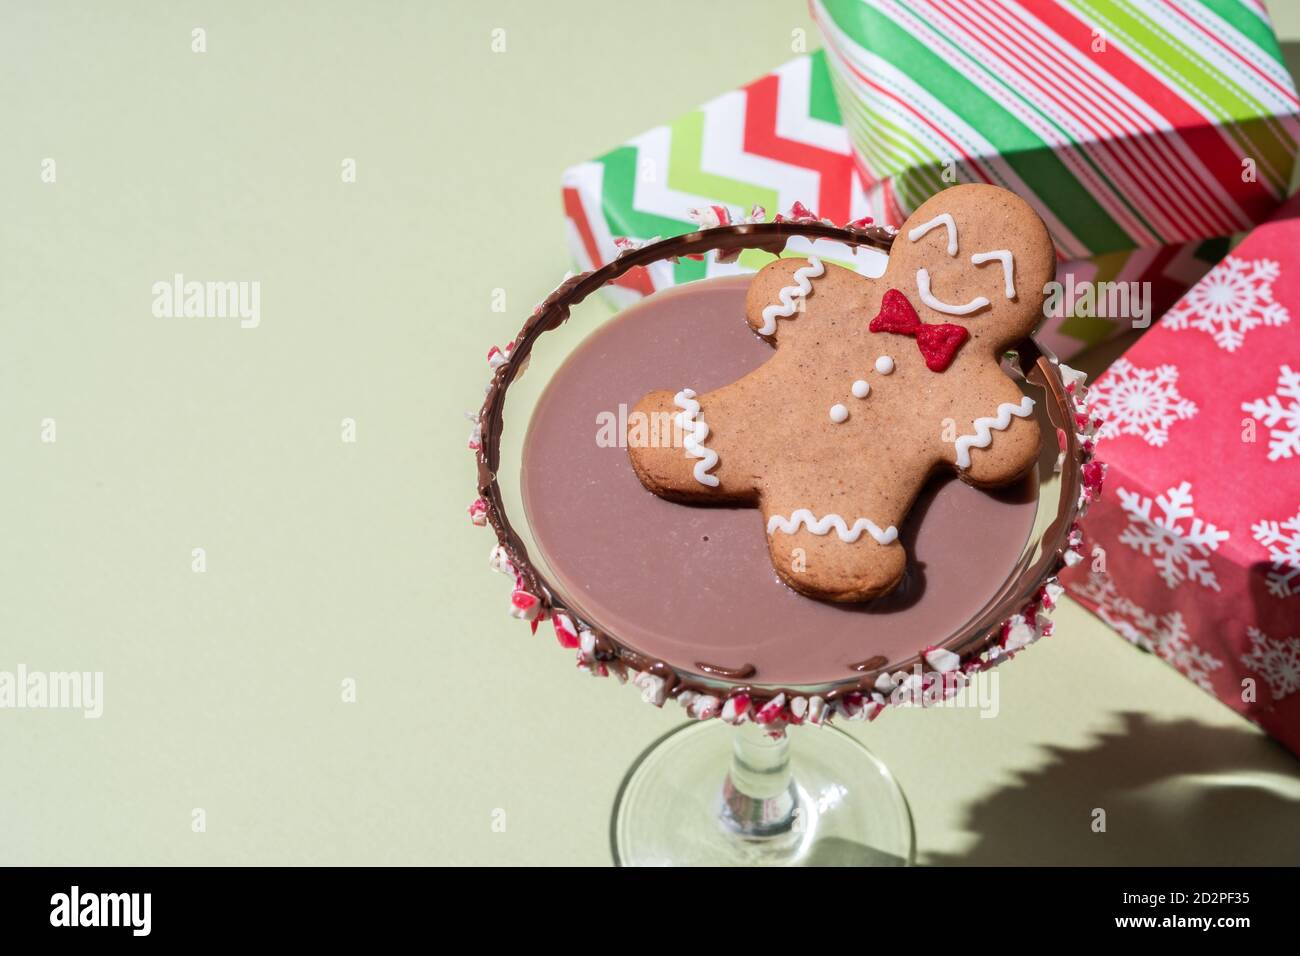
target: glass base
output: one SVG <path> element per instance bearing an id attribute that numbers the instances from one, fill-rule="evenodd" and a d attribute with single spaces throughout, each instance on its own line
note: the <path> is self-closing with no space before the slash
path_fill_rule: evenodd
<path id="1" fill-rule="evenodd" d="M 735 728 L 717 719 L 689 723 L 661 737 L 639 756 L 624 779 L 615 802 L 611 824 L 613 860 L 621 866 L 905 866 L 914 863 L 915 842 L 911 815 L 902 791 L 886 767 L 851 736 L 833 727 L 796 728 L 776 739 L 750 724 Z"/>

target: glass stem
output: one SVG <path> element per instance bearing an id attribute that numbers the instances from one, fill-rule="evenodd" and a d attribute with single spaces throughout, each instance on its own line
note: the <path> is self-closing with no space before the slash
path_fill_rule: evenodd
<path id="1" fill-rule="evenodd" d="M 798 833 L 800 812 L 798 794 L 791 771 L 789 735 L 784 732 L 774 736 L 759 726 L 748 723 L 737 727 L 734 733 L 731 764 L 723 784 L 720 820 L 725 829 L 745 838 L 767 840 Z"/>

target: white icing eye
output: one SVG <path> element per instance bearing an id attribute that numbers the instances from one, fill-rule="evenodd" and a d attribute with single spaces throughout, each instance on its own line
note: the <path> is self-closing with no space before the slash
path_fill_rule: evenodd
<path id="1" fill-rule="evenodd" d="M 851 389 L 853 395 L 857 398 L 862 399 L 867 397 L 870 391 L 870 384 L 864 380 L 857 380 L 852 384 Z"/>
<path id="2" fill-rule="evenodd" d="M 893 372 L 895 367 L 894 360 L 888 356 L 882 355 L 875 360 L 875 368 L 878 373 L 883 375 L 887 375 Z"/>
<path id="3" fill-rule="evenodd" d="M 956 256 L 958 249 L 957 227 L 953 216 L 947 212 L 935 217 L 929 221 L 910 230 L 908 236 L 910 240 L 914 242 L 918 240 L 930 231 L 940 226 L 946 227 L 948 240 L 946 249 L 949 256 Z"/>
<path id="4" fill-rule="evenodd" d="M 1008 250 L 994 250 L 992 251 L 975 253 L 971 257 L 971 263 L 977 266 L 992 261 L 997 261 L 1001 263 L 1004 275 L 1004 295 L 1009 300 L 1015 299 L 1016 294 L 1014 283 L 1014 260 L 1012 252 Z"/>
<path id="5" fill-rule="evenodd" d="M 849 416 L 848 409 L 842 404 L 837 403 L 830 408 L 829 415 L 831 421 L 836 424 L 843 423 Z"/>

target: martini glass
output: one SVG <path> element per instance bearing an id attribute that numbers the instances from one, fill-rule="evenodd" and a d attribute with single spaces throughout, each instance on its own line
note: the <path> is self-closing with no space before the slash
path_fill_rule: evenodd
<path id="1" fill-rule="evenodd" d="M 529 317 L 505 360 L 498 363 L 480 417 L 479 492 L 485 517 L 498 537 L 495 564 L 515 575 L 517 604 L 557 619 L 579 644 L 580 663 L 589 670 L 629 677 L 657 705 L 669 697 L 696 701 L 692 716 L 736 716 L 717 706 L 698 707 L 700 701 L 745 701 L 741 720 L 693 720 L 649 745 L 626 773 L 613 808 L 610 831 L 613 859 L 621 865 L 910 865 L 915 859 L 915 835 L 905 795 L 886 766 L 851 735 L 831 726 L 808 727 L 825 712 L 841 719 L 876 715 L 881 686 L 875 674 L 802 685 L 770 685 L 716 671 L 709 673 L 655 659 L 585 606 L 581 587 L 564 586 L 534 536 L 523 503 L 519 468 L 525 430 L 551 371 L 608 313 L 585 302 L 597 289 L 629 301 L 627 286 L 649 286 L 657 272 L 713 255 L 727 262 L 748 251 L 778 254 L 792 247 L 858 263 L 865 273 L 891 244 L 893 232 L 877 227 L 841 229 L 814 219 L 712 228 L 630 249 L 602 268 L 567 279 Z M 1008 353 L 1003 366 L 1034 399 L 1044 436 L 1057 435 L 1058 443 L 1045 442 L 1036 480 L 1038 500 L 1034 526 L 1017 560 L 969 618 L 942 633 L 916 633 L 916 652 L 875 669 L 902 679 L 884 684 L 891 702 L 933 699 L 961 686 L 965 673 L 997 664 L 1024 643 L 1008 645 L 1009 633 L 1041 630 L 1044 585 L 1060 568 L 1070 550 L 1090 448 L 1079 439 L 1072 385 L 1053 356 L 1028 339 Z M 933 650 L 962 662 L 961 671 L 937 674 Z"/>

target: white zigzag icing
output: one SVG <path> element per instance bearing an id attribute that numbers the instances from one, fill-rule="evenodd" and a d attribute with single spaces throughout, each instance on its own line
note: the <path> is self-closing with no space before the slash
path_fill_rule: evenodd
<path id="1" fill-rule="evenodd" d="M 762 335 L 771 335 L 776 329 L 776 319 L 789 317 L 794 314 L 796 307 L 796 299 L 800 299 L 808 295 L 812 288 L 810 279 L 823 275 L 825 270 L 822 261 L 814 256 L 808 256 L 808 265 L 795 271 L 793 277 L 795 284 L 782 288 L 779 293 L 780 303 L 775 303 L 765 307 L 761 315 L 763 322 L 758 331 Z"/>
<path id="2" fill-rule="evenodd" d="M 691 389 L 683 389 L 674 396 L 675 405 L 684 410 L 675 416 L 675 423 L 685 434 L 683 441 L 683 449 L 691 456 L 700 459 L 694 466 L 693 473 L 696 480 L 709 487 L 717 487 L 720 483 L 719 478 L 706 473 L 717 464 L 720 456 L 703 444 L 709 433 L 709 425 L 698 417 L 702 405 L 696 400 L 696 392 Z"/>
<path id="3" fill-rule="evenodd" d="M 1024 396 L 1019 404 L 1011 403 L 1003 403 L 998 408 L 996 417 L 983 417 L 973 421 L 974 433 L 957 438 L 955 442 L 956 450 L 956 465 L 961 468 L 969 468 L 971 464 L 970 447 L 987 448 L 992 442 L 992 430 L 1005 430 L 1010 426 L 1013 415 L 1022 418 L 1029 417 L 1035 406 L 1034 400 L 1028 396 Z"/>
<path id="4" fill-rule="evenodd" d="M 804 526 L 813 534 L 824 536 L 834 529 L 844 543 L 855 543 L 865 530 L 878 544 L 886 545 L 895 541 L 898 536 L 897 528 L 892 525 L 883 530 L 868 518 L 858 518 L 851 527 L 839 514 L 828 514 L 819 519 L 808 509 L 797 509 L 787 518 L 776 514 L 769 518 L 767 529 L 768 535 L 779 531 L 791 535 Z"/>

